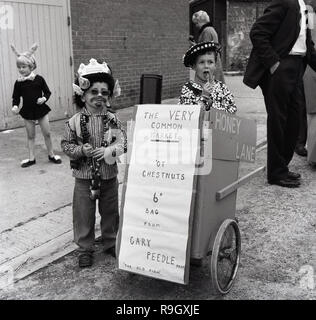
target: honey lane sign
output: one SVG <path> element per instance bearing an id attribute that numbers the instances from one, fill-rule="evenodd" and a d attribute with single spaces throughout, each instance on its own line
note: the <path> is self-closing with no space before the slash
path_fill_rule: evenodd
<path id="1" fill-rule="evenodd" d="M 170 105 L 142 105 L 137 107 L 133 137 L 126 184 L 123 191 L 121 216 L 118 243 L 119 252 L 118 259 L 118 267 L 123 270 L 155 278 L 182 284 L 188 283 L 190 250 L 190 241 L 193 201 L 194 178 L 196 170 L 196 163 L 199 157 L 200 120 L 200 107 L 196 106 Z"/>
<path id="2" fill-rule="evenodd" d="M 210 128 L 212 131 L 213 147 L 213 159 L 218 159 L 235 161 L 248 162 L 252 163 L 255 162 L 256 154 L 257 130 L 256 121 L 239 117 L 219 110 L 212 109 L 210 112 Z"/>

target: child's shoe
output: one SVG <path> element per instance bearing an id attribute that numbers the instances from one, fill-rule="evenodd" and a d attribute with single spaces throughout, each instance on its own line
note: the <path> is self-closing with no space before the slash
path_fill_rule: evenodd
<path id="1" fill-rule="evenodd" d="M 62 157 L 58 156 L 54 155 L 55 156 L 50 157 L 52 156 L 48 156 L 49 161 L 50 161 L 56 164 L 60 164 L 62 163 L 61 158 Z"/>
<path id="2" fill-rule="evenodd" d="M 24 159 L 21 163 L 21 167 L 23 168 L 27 168 L 28 167 L 36 164 L 36 159 L 33 160 L 27 159 L 25 161 Z"/>
<path id="3" fill-rule="evenodd" d="M 104 249 L 104 253 L 108 254 L 115 258 L 116 258 L 116 247 L 114 246 L 112 247 L 105 250 Z"/>
<path id="4" fill-rule="evenodd" d="M 81 268 L 83 268 L 92 266 L 93 260 L 92 254 L 87 252 L 80 254 L 78 260 L 80 269 Z"/>

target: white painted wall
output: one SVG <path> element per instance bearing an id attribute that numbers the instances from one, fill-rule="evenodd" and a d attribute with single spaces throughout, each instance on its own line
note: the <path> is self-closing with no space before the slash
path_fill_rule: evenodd
<path id="1" fill-rule="evenodd" d="M 22 117 L 12 115 L 11 108 L 12 94 L 14 83 L 18 76 L 16 65 L 16 58 L 10 47 L 11 42 L 21 52 L 25 51 L 35 42 L 39 44 L 39 48 L 35 54 L 38 67 L 35 72 L 44 77 L 52 93 L 48 103 L 52 110 L 50 113 L 50 119 L 55 120 L 65 118 L 65 114 L 73 114 L 72 94 L 73 68 L 70 63 L 70 58 L 72 54 L 71 26 L 68 26 L 68 16 L 70 16 L 70 6 L 68 0 L 0 0 L 0 130 L 17 127 L 23 124 Z"/>

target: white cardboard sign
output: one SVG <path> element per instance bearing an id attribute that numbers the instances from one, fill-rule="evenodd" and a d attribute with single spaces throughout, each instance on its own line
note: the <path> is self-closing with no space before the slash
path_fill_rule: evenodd
<path id="1" fill-rule="evenodd" d="M 188 270 L 190 254 L 190 223 L 194 184 L 194 179 L 199 151 L 200 134 L 199 130 L 200 118 L 200 107 L 196 106 L 170 105 L 140 105 L 137 109 L 130 163 L 128 169 L 127 182 L 123 191 L 120 229 L 118 239 L 119 245 L 118 267 L 123 270 L 177 283 L 184 284 L 188 282 Z"/>

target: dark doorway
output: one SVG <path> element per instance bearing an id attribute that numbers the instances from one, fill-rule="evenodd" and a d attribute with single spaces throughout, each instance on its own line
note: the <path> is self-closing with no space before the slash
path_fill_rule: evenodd
<path id="1" fill-rule="evenodd" d="M 227 21 L 227 6 L 226 1 L 221 0 L 217 0 L 215 1 L 214 12 L 214 17 L 213 19 L 216 32 L 217 31 L 220 44 L 222 45 L 222 51 L 221 56 L 223 67 L 226 71 L 226 58 L 227 36 L 227 27 L 226 29 Z"/>
<path id="2" fill-rule="evenodd" d="M 190 3 L 190 18 L 189 16 L 190 22 L 190 34 L 194 36 L 196 42 L 198 38 L 198 30 L 192 22 L 192 15 L 196 12 L 200 10 L 207 12 L 216 31 L 217 32 L 219 41 L 222 46 L 222 53 L 221 55 L 222 59 L 224 69 L 226 64 L 226 53 L 227 33 L 226 26 L 227 8 L 226 1 L 220 0 L 197 0 Z"/>
<path id="3" fill-rule="evenodd" d="M 192 21 L 192 15 L 196 12 L 200 10 L 207 12 L 210 18 L 212 23 L 214 24 L 213 16 L 214 8 L 214 0 L 198 0 L 191 3 L 190 4 L 190 18 L 189 16 L 190 22 L 190 34 L 194 36 L 196 42 L 198 38 L 198 30 L 194 25 Z"/>

